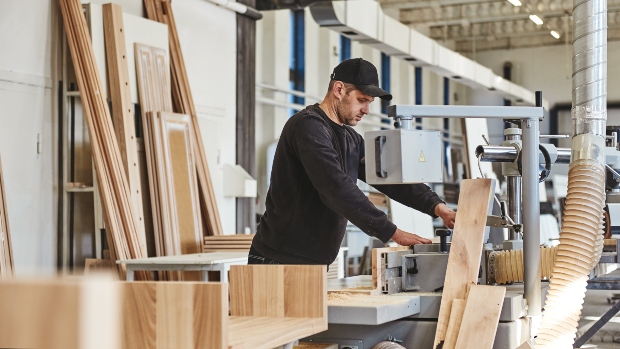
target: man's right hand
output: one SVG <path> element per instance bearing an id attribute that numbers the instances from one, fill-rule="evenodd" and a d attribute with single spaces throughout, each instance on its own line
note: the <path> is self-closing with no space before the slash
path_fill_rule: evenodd
<path id="1" fill-rule="evenodd" d="M 415 234 L 408 233 L 402 230 L 397 228 L 396 231 L 392 237 L 392 241 L 393 240 L 400 245 L 406 246 L 410 246 L 418 244 L 429 244 L 433 242 L 428 239 L 423 238 Z"/>

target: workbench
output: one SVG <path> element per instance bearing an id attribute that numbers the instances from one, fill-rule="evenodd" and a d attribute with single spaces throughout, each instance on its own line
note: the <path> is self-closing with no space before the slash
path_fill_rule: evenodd
<path id="1" fill-rule="evenodd" d="M 202 253 L 172 256 L 156 257 L 141 259 L 127 260 L 117 261 L 117 263 L 126 265 L 126 281 L 134 281 L 134 272 L 137 270 L 154 271 L 201 271 L 201 281 L 209 281 L 208 275 L 208 271 L 220 271 L 220 282 L 228 282 L 228 271 L 231 265 L 246 265 L 248 256 L 247 252 L 213 252 L 209 253 Z"/>

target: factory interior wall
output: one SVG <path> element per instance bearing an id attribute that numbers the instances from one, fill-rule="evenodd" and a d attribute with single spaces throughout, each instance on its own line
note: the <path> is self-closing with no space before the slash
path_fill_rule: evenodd
<path id="1" fill-rule="evenodd" d="M 0 2 L 0 111 L 0 152 L 5 180 L 8 211 L 12 237 L 16 271 L 20 275 L 38 273 L 52 273 L 56 270 L 57 232 L 57 195 L 64 189 L 57 186 L 58 158 L 57 86 L 60 74 L 58 55 L 62 19 L 56 0 L 21 0 Z M 236 38 L 236 14 L 204 0 L 173 1 L 179 35 L 200 124 L 220 213 L 224 232 L 232 234 L 235 230 L 235 199 L 222 197 L 223 182 L 222 173 L 224 164 L 235 164 Z M 128 14 L 143 16 L 142 0 L 116 0 Z M 97 0 L 98 3 L 111 2 Z"/>

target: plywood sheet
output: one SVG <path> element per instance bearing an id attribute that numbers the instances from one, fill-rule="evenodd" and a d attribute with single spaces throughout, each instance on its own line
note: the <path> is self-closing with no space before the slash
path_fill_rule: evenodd
<path id="1" fill-rule="evenodd" d="M 433 348 L 445 339 L 453 299 L 464 299 L 466 294 L 468 285 L 476 284 L 478 276 L 483 244 L 487 212 L 492 190 L 492 179 L 470 179 L 462 182 L 459 198 L 456 219 L 448 262 L 437 327 Z"/>

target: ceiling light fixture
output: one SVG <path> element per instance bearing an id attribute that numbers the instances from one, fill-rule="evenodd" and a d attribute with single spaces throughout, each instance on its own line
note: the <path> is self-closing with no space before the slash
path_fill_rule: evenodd
<path id="1" fill-rule="evenodd" d="M 517 6 L 517 7 L 522 5 L 521 1 L 517 0 L 508 0 L 508 3 L 509 1 L 512 5 Z"/>
<path id="2" fill-rule="evenodd" d="M 529 18 L 537 25 L 542 25 L 543 23 L 543 21 L 539 16 L 535 15 L 530 15 Z"/>
<path id="3" fill-rule="evenodd" d="M 550 33 L 555 39 L 559 39 L 560 37 L 559 33 L 556 33 L 558 32 L 552 30 Z"/>

